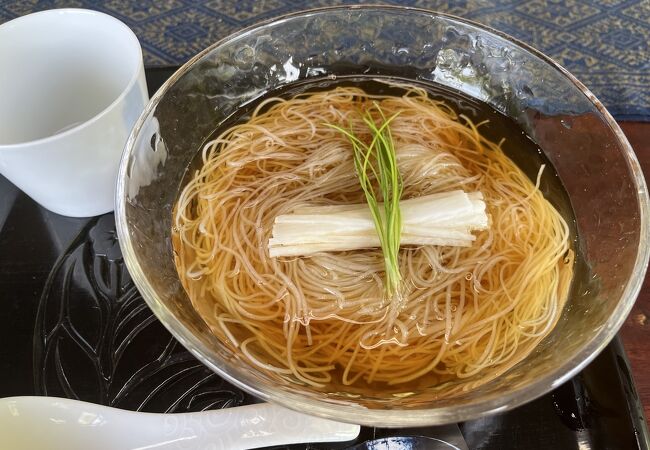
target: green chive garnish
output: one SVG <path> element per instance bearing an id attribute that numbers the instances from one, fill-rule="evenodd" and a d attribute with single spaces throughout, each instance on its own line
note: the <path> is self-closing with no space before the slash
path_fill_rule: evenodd
<path id="1" fill-rule="evenodd" d="M 386 278 L 385 286 L 387 295 L 392 296 L 399 292 L 401 277 L 399 266 L 399 254 L 402 226 L 402 218 L 399 204 L 403 189 L 402 181 L 397 164 L 395 148 L 389 125 L 399 113 L 394 114 L 387 119 L 379 105 L 373 104 L 381 119 L 381 123 L 378 127 L 370 111 L 366 111 L 363 119 L 373 138 L 368 146 L 354 134 L 352 127 L 345 129 L 339 126 L 329 124 L 329 126 L 339 131 L 347 137 L 352 145 L 354 163 L 357 174 L 374 222 L 375 228 L 379 238 L 384 258 Z M 377 191 L 373 186 L 373 178 L 379 186 Z M 378 204 L 383 200 L 383 212 Z"/>

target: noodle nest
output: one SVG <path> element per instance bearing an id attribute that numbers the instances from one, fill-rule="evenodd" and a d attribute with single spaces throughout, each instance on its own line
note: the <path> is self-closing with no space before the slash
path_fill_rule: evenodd
<path id="1" fill-rule="evenodd" d="M 504 154 L 499 145 L 481 136 L 480 127 L 442 102 L 430 99 L 425 91 L 410 87 L 404 96 L 372 96 L 355 87 L 341 87 L 328 91 L 299 95 L 291 99 L 271 98 L 259 105 L 247 122 L 231 127 L 203 148 L 202 165 L 182 191 L 173 214 L 173 239 L 178 273 L 192 303 L 214 333 L 234 351 L 268 373 L 314 387 L 381 384 L 397 385 L 425 380 L 441 397 L 474 388 L 498 376 L 525 358 L 556 324 L 567 296 L 573 268 L 568 225 L 527 176 Z M 268 243 L 275 217 L 304 206 L 364 203 L 364 197 L 354 170 L 350 141 L 326 124 L 351 127 L 357 136 L 370 139 L 361 116 L 376 103 L 386 115 L 399 114 L 390 124 L 406 198 L 459 189 L 482 192 L 490 219 L 490 229 L 477 232 L 472 247 L 401 246 L 399 258 L 404 290 L 398 299 L 384 296 L 384 262 L 380 248 L 316 254 L 308 257 L 269 258 Z"/>

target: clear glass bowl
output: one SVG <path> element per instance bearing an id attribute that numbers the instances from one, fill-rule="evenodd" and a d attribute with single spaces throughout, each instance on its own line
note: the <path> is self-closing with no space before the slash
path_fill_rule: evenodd
<path id="1" fill-rule="evenodd" d="M 411 8 L 370 6 L 329 8 L 293 14 L 243 30 L 213 45 L 189 61 L 154 95 L 129 138 L 119 173 L 116 210 L 119 239 L 130 273 L 151 309 L 176 338 L 206 365 L 232 383 L 265 400 L 272 401 L 300 411 L 348 422 L 382 426 L 413 426 L 456 422 L 515 407 L 546 393 L 578 372 L 608 344 L 624 321 L 640 289 L 648 261 L 648 193 L 637 159 L 619 127 L 599 101 L 578 81 L 545 55 L 503 34 L 459 18 Z M 360 74 L 381 74 L 446 85 L 485 102 L 514 119 L 541 148 L 554 165 L 567 190 L 575 212 L 585 267 L 576 277 L 571 297 L 558 325 L 533 354 L 498 379 L 452 398 L 435 400 L 425 385 L 402 399 L 388 391 L 355 398 L 338 389 L 318 390 L 276 377 L 252 366 L 222 345 L 196 313 L 178 279 L 170 242 L 171 212 L 185 170 L 203 142 L 223 120 L 244 103 L 270 90 L 301 79 Z"/>

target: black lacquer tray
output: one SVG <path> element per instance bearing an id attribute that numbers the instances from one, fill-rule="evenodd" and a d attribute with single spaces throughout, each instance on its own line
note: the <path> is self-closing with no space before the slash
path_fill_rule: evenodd
<path id="1" fill-rule="evenodd" d="M 257 401 L 253 397 L 228 384 L 197 361 L 166 331 L 149 310 L 131 280 L 121 255 L 112 214 L 86 219 L 66 218 L 44 210 L 0 175 L 0 397 L 23 395 L 47 395 L 73 398 L 131 410 L 174 413 L 235 406 Z M 626 357 L 619 340 L 615 339 L 592 364 L 571 380 L 551 393 L 513 411 L 458 424 L 469 449 L 650 449 L 648 431 Z M 355 443 L 302 445 L 290 447 L 298 449 L 345 448 L 374 439 L 395 436 L 436 436 L 441 430 L 434 428 L 399 430 L 363 428 Z M 150 92 L 154 92 L 175 68 L 157 68 L 146 70 Z M 362 445 L 354 448 L 429 448 L 408 438 L 399 447 Z"/>

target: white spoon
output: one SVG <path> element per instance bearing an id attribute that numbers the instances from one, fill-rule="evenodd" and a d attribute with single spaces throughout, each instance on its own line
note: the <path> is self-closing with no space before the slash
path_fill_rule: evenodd
<path id="1" fill-rule="evenodd" d="M 333 442 L 353 440 L 358 436 L 361 427 L 313 417 L 267 403 L 194 413 L 168 414 L 139 413 L 73 400 L 49 397 L 8 397 L 0 400 L 0 448 L 16 450 L 88 450 L 123 450 L 219 449 L 232 450 L 310 442 Z"/>

